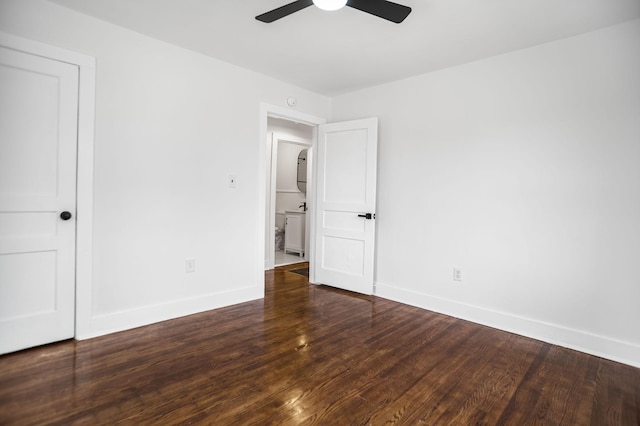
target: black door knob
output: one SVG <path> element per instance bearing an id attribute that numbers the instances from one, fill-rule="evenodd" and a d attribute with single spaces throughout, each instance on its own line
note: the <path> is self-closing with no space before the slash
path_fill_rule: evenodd
<path id="1" fill-rule="evenodd" d="M 72 216 L 72 214 L 68 211 L 64 211 L 60 214 L 60 218 L 63 220 L 69 220 Z"/>
<path id="2" fill-rule="evenodd" d="M 375 219 L 375 214 L 370 213 L 367 213 L 363 214 L 358 214 L 358 217 L 366 218 L 368 220 Z"/>

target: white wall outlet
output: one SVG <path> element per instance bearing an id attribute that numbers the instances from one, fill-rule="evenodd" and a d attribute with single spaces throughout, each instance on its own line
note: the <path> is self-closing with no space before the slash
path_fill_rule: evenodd
<path id="1" fill-rule="evenodd" d="M 462 268 L 456 267 L 454 267 L 453 270 L 453 280 L 458 282 L 462 282 Z"/>
<path id="2" fill-rule="evenodd" d="M 186 273 L 190 273 L 195 272 L 195 259 L 193 258 L 189 258 L 185 259 L 185 271 Z"/>
<path id="3" fill-rule="evenodd" d="M 232 174 L 228 175 L 228 187 L 231 188 L 235 189 L 237 185 L 237 179 L 236 175 L 230 175 Z"/>

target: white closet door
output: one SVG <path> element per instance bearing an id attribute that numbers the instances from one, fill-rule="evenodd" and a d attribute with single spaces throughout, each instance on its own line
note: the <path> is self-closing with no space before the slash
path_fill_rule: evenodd
<path id="1" fill-rule="evenodd" d="M 77 66 L 6 48 L 0 46 L 0 354 L 74 337 L 75 287 L 75 243 L 76 165 L 78 112 L 78 70 Z"/>

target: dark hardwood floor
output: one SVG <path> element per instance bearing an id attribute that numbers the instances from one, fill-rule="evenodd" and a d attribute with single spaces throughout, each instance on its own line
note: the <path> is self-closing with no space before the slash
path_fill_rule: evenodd
<path id="1" fill-rule="evenodd" d="M 292 425 L 302 424 L 345 425 L 421 424 L 430 425 L 516 425 L 537 424 L 560 425 L 640 425 L 640 370 L 635 368 L 497 330 L 374 297 L 361 296 L 325 287 L 310 286 L 305 277 L 285 270 L 299 268 L 300 264 L 267 272 L 266 299 L 237 305 L 85 341 L 66 341 L 0 357 L 0 425 L 77 424 L 139 424 Z"/>

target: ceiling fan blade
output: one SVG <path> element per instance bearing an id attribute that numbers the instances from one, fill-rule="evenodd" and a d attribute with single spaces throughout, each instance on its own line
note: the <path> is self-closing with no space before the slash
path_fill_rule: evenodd
<path id="1" fill-rule="evenodd" d="M 310 6 L 313 4 L 313 0 L 298 0 L 293 2 L 259 15 L 254 18 L 265 23 L 270 23 L 287 16 L 298 11 Z"/>
<path id="2" fill-rule="evenodd" d="M 346 5 L 359 10 L 371 14 L 395 23 L 400 23 L 409 15 L 412 10 L 410 7 L 402 5 L 386 0 L 348 0 Z"/>

